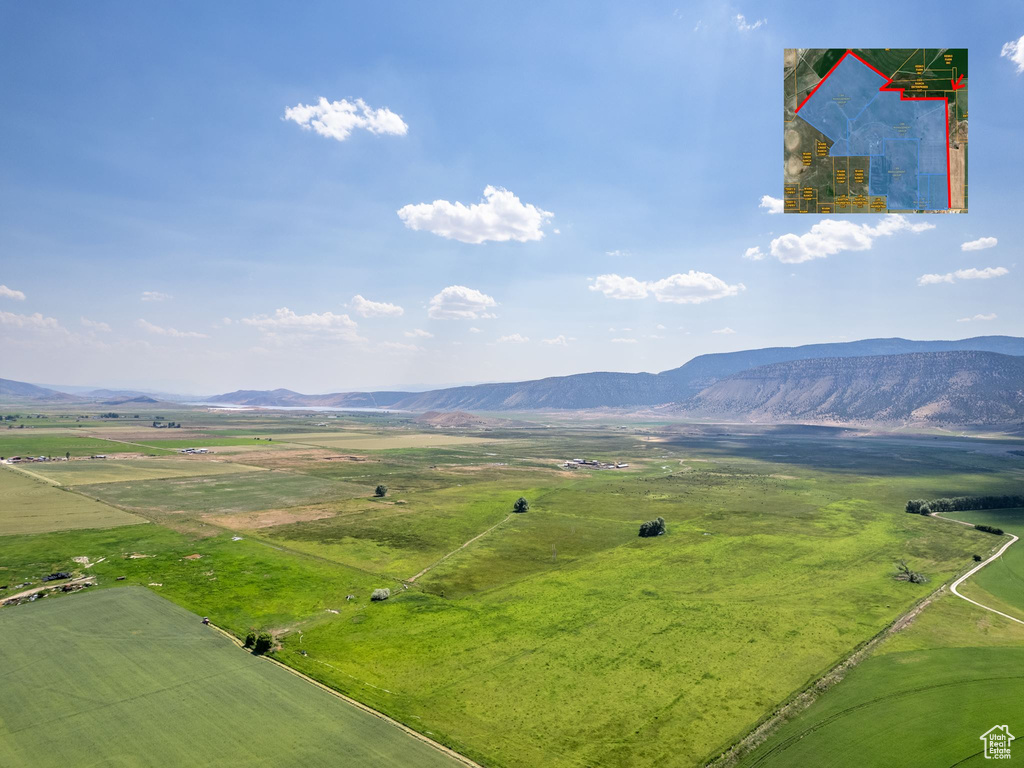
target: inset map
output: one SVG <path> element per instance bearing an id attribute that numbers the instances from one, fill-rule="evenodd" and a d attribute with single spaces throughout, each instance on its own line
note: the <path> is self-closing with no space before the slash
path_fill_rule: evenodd
<path id="1" fill-rule="evenodd" d="M 967 213 L 967 49 L 786 49 L 784 55 L 784 213 Z"/>

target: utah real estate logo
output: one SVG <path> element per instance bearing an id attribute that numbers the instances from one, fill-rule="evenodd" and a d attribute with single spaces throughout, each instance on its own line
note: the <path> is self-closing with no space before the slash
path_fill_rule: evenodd
<path id="1" fill-rule="evenodd" d="M 1010 759 L 1011 755 L 1011 742 L 1016 738 L 1010 733 L 1007 725 L 996 725 L 979 737 L 984 743 L 984 755 L 985 759 Z"/>

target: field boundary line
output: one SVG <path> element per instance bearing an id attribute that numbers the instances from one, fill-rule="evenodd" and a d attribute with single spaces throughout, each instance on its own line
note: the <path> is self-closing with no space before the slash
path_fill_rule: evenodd
<path id="1" fill-rule="evenodd" d="M 267 656 L 258 656 L 266 661 L 271 663 L 357 708 L 382 720 L 470 768 L 484 768 L 469 758 L 411 728 L 379 711 L 348 696 L 278 660 Z M 244 649 L 243 643 L 233 634 L 211 622 L 209 626 L 226 637 L 238 647 Z"/>
<path id="2" fill-rule="evenodd" d="M 823 694 L 844 679 L 846 673 L 866 658 L 881 642 L 905 628 L 929 605 L 946 590 L 945 583 L 918 601 L 875 635 L 854 648 L 850 653 L 791 696 L 772 712 L 761 720 L 742 737 L 704 763 L 705 768 L 727 768 L 734 765 L 767 740 L 776 730 L 793 717 L 810 706 Z"/>
<path id="3" fill-rule="evenodd" d="M 445 561 L 452 556 L 464 549 L 496 528 L 507 522 L 512 517 L 514 513 L 509 513 L 505 518 L 476 536 L 462 544 L 461 546 L 445 555 L 440 559 L 422 570 L 418 573 L 406 581 L 413 584 L 417 579 Z"/>
<path id="4" fill-rule="evenodd" d="M 20 467 L 13 464 L 9 464 L 8 467 L 14 471 L 45 482 L 50 485 L 57 487 L 63 487 L 61 483 L 57 481 L 34 472 Z"/>
<path id="5" fill-rule="evenodd" d="M 1019 539 L 1016 535 L 1009 533 L 1010 539 L 991 556 L 957 579 L 950 587 L 950 591 L 957 596 L 974 605 L 1020 624 L 1024 625 L 1024 620 L 1014 617 L 967 597 L 959 592 L 957 588 L 971 576 L 1003 555 L 1003 553 Z M 952 518 L 939 515 L 935 517 L 974 528 L 974 524 Z"/>

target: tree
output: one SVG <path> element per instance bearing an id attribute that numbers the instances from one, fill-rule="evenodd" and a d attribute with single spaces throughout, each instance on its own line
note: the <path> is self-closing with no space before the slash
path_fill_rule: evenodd
<path id="1" fill-rule="evenodd" d="M 974 562 L 980 562 L 982 561 L 982 557 L 980 555 L 975 554 L 973 557 Z"/>
<path id="2" fill-rule="evenodd" d="M 529 502 L 523 497 L 519 497 L 513 506 L 513 512 L 518 513 L 526 513 L 529 509 Z"/>
<path id="3" fill-rule="evenodd" d="M 666 531 L 665 524 L 665 520 L 660 516 L 654 520 L 645 522 L 641 524 L 639 532 L 639 537 L 651 537 L 664 535 Z"/>
<path id="4" fill-rule="evenodd" d="M 898 571 L 896 577 L 897 580 L 901 580 L 916 584 L 922 584 L 928 581 L 926 577 L 922 574 L 911 570 L 905 560 L 901 560 L 897 565 Z"/>
<path id="5" fill-rule="evenodd" d="M 371 596 L 371 601 L 383 601 L 389 598 L 391 593 L 389 588 L 380 588 L 373 590 Z"/>
<path id="6" fill-rule="evenodd" d="M 974 526 L 976 530 L 991 533 L 997 535 L 1003 535 L 1004 531 L 1000 528 L 987 525 L 978 524 Z"/>
<path id="7" fill-rule="evenodd" d="M 387 485 L 379 484 L 375 487 L 374 496 L 381 498 L 385 497 L 388 491 Z"/>
<path id="8" fill-rule="evenodd" d="M 253 653 L 257 655 L 261 655 L 270 651 L 273 645 L 273 637 L 266 631 L 261 631 L 256 638 L 253 647 Z"/>
<path id="9" fill-rule="evenodd" d="M 257 638 L 257 634 L 255 629 L 250 629 L 246 636 L 245 641 L 243 647 L 248 648 L 252 648 L 255 644 Z"/>
<path id="10" fill-rule="evenodd" d="M 70 459 L 70 452 L 68 451 L 66 451 L 65 457 L 67 461 L 68 460 Z"/>

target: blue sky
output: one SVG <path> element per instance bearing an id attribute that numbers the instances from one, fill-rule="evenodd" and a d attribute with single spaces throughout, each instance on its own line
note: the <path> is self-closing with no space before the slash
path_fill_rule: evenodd
<path id="1" fill-rule="evenodd" d="M 279 386 L 311 392 L 520 379 L 593 370 L 665 370 L 705 352 L 883 336 L 950 338 L 987 334 L 1024 335 L 1020 272 L 1024 42 L 1024 7 L 1017 3 L 937 4 L 905 25 L 878 23 L 895 12 L 889 2 L 808 15 L 806 3 L 641 3 L 461 4 L 61 3 L 0 5 L 0 283 L 0 376 L 43 383 L 143 387 L 203 393 Z M 787 47 L 969 47 L 971 213 L 962 216 L 832 217 L 774 215 L 760 205 L 764 195 L 782 197 L 782 50 Z"/>

